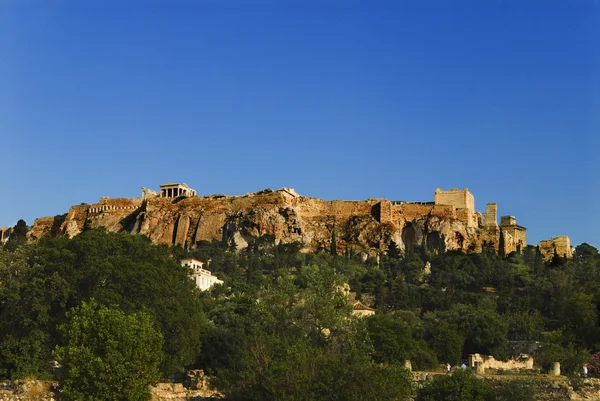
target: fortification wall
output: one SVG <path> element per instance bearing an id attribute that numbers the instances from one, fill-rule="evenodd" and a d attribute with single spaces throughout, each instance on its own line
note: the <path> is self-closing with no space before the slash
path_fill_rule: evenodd
<path id="1" fill-rule="evenodd" d="M 495 203 L 490 203 L 486 204 L 486 211 L 484 217 L 484 226 L 489 229 L 496 229 L 498 228 L 497 219 L 497 215 L 498 205 Z"/>
<path id="2" fill-rule="evenodd" d="M 467 188 L 460 190 L 456 188 L 453 188 L 447 191 L 437 188 L 434 194 L 434 201 L 436 205 L 438 204 L 451 205 L 457 208 L 464 208 L 468 209 L 473 213 L 475 212 L 474 197 L 468 190 Z"/>
<path id="3" fill-rule="evenodd" d="M 555 251 L 560 257 L 573 258 L 573 253 L 572 248 L 570 244 L 570 240 L 568 236 L 557 236 L 559 237 L 554 237 L 549 240 L 544 240 L 540 241 L 539 245 L 539 249 L 542 256 L 545 260 L 550 260 L 554 255 Z"/>
<path id="4" fill-rule="evenodd" d="M 454 207 L 447 205 L 436 205 L 428 203 L 404 203 L 400 205 L 392 205 L 392 219 L 398 220 L 411 221 L 421 219 L 428 216 L 435 216 L 439 218 L 456 219 L 456 213 Z"/>
<path id="5" fill-rule="evenodd" d="M 476 214 L 472 212 L 472 210 L 465 208 L 458 208 L 457 210 L 456 208 L 456 213 L 457 219 L 464 223 L 465 224 L 469 227 L 474 227 L 472 228 L 478 227 L 478 219 Z"/>
<path id="6" fill-rule="evenodd" d="M 424 244 L 434 249 L 461 250 L 468 252 L 480 252 L 484 241 L 493 243 L 496 251 L 499 243 L 499 230 L 493 231 L 479 228 L 480 213 L 473 213 L 471 209 L 432 202 L 416 202 L 390 201 L 381 198 L 358 201 L 337 200 L 331 201 L 302 196 L 289 189 L 269 190 L 238 196 L 213 195 L 172 199 L 159 197 L 130 199 L 124 198 L 102 198 L 97 204 L 73 206 L 65 216 L 37 219 L 30 233 L 30 239 L 60 235 L 74 236 L 86 229 L 102 227 L 110 231 L 140 234 L 159 244 L 193 247 L 200 241 L 223 240 L 234 243 L 239 248 L 245 247 L 255 238 L 266 235 L 273 236 L 276 243 L 300 242 L 306 251 L 329 250 L 334 230 L 338 252 L 350 251 L 374 256 L 386 250 L 392 240 L 402 250 L 408 244 Z M 514 249 L 520 237 L 507 230 L 507 250 Z M 467 189 L 447 192 L 462 196 L 462 203 L 471 205 Z"/>
<path id="7" fill-rule="evenodd" d="M 86 211 L 90 214 L 103 212 L 108 211 L 132 211 L 138 208 L 142 205 L 143 199 L 141 198 L 135 198 L 131 199 L 127 198 L 102 198 L 97 204 L 87 205 Z"/>

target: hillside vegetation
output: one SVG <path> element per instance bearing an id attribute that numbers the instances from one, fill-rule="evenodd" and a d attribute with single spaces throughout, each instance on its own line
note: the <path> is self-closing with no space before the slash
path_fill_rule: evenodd
<path id="1" fill-rule="evenodd" d="M 510 341 L 538 341 L 543 345 L 536 356 L 544 370 L 555 361 L 561 362 L 563 373 L 577 375 L 586 361 L 595 364 L 593 356 L 600 347 L 600 256 L 597 249 L 586 244 L 579 245 L 572 261 L 557 256 L 545 263 L 535 247 L 527 247 L 522 254 L 498 255 L 491 248 L 470 256 L 459 252 L 432 253 L 417 245 L 403 254 L 392 244 L 386 256 L 364 260 L 350 254 L 338 255 L 335 248 L 316 254 L 299 252 L 299 244 L 275 244 L 272 238 L 264 235 L 239 252 L 225 242 L 202 242 L 193 250 L 154 245 L 141 236 L 91 229 L 71 239 L 62 237 L 29 244 L 13 241 L 0 252 L 0 376 L 50 378 L 55 359 L 67 370 L 78 366 L 77 352 L 88 352 L 106 365 L 129 351 L 105 345 L 113 341 L 129 343 L 128 349 L 141 347 L 127 358 L 146 357 L 148 370 L 134 377 L 141 386 L 192 368 L 203 368 L 230 400 L 393 400 L 417 396 L 403 362 L 410 358 L 414 370 L 438 370 L 440 364 L 457 364 L 472 353 L 490 354 L 499 359 L 511 358 Z M 209 270 L 226 283 L 201 294 L 178 261 L 186 256 L 209 262 Z M 145 399 L 146 395 L 114 376 L 100 363 L 86 367 L 90 382 L 85 392 L 99 391 L 95 381 L 123 383 L 122 399 Z M 356 318 L 342 285 L 347 283 L 357 299 L 377 309 L 375 316 Z M 63 378 L 61 384 L 64 397 L 82 390 Z M 464 387 L 471 379 L 468 374 L 444 385 Z M 482 399 L 502 398 L 472 384 Z M 104 319 L 106 324 L 91 330 L 82 321 Z M 438 393 L 431 389 L 420 391 L 421 400 Z"/>

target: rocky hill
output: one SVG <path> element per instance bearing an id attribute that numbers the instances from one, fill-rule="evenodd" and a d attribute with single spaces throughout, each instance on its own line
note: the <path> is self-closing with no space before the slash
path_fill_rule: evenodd
<path id="1" fill-rule="evenodd" d="M 245 247 L 252 239 L 265 235 L 272 235 L 277 243 L 300 242 L 305 251 L 329 250 L 334 238 L 338 253 L 349 252 L 373 255 L 386 251 L 392 240 L 401 251 L 408 244 L 424 244 L 432 249 L 460 250 L 478 253 L 486 242 L 497 248 L 503 241 L 506 253 L 524 246 L 524 229 L 512 221 L 506 226 L 496 224 L 496 216 L 491 217 L 474 211 L 473 196 L 466 190 L 435 191 L 435 202 L 411 202 L 370 199 L 359 201 L 334 200 L 330 201 L 298 195 L 293 189 L 284 188 L 275 191 L 269 189 L 240 196 L 226 196 L 222 195 L 166 197 L 145 189 L 141 198 L 102 198 L 97 204 L 72 206 L 67 214 L 37 219 L 28 235 L 31 240 L 62 235 L 74 236 L 87 229 L 101 227 L 111 231 L 145 235 L 155 243 L 191 247 L 203 240 L 226 240 L 240 248 Z M 522 236 L 515 236 L 510 227 L 522 229 Z M 470 203 L 461 201 L 466 195 L 471 197 Z"/>

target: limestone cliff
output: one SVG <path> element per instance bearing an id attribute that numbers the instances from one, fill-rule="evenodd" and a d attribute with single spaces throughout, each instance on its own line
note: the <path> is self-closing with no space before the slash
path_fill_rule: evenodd
<path id="1" fill-rule="evenodd" d="M 270 189 L 241 196 L 226 196 L 222 195 L 181 197 L 174 199 L 155 196 L 144 198 L 102 198 L 98 204 L 73 206 L 66 215 L 37 219 L 29 233 L 30 240 L 63 235 L 74 236 L 87 229 L 101 227 L 111 231 L 145 235 L 157 244 L 176 245 L 191 247 L 203 240 L 232 240 L 238 248 L 243 248 L 254 238 L 271 234 L 277 243 L 300 242 L 306 251 L 330 249 L 332 234 L 335 229 L 336 246 L 339 253 L 347 249 L 354 253 L 372 255 L 384 252 L 393 240 L 401 250 L 408 244 L 426 244 L 429 248 L 478 252 L 485 240 L 498 246 L 499 231 L 487 229 L 477 222 L 477 215 L 468 210 L 432 202 L 391 202 L 385 199 L 371 199 L 359 201 L 328 201 L 299 195 L 290 189 L 285 188 L 275 191 Z"/>

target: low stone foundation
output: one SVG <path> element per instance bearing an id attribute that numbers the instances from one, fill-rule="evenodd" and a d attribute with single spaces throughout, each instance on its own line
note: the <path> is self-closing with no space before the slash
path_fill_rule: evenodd
<path id="1" fill-rule="evenodd" d="M 480 376 L 490 384 L 492 388 L 500 388 L 510 381 L 519 381 L 519 385 L 534 387 L 537 401 L 569 401 L 573 400 L 590 401 L 600 400 L 600 379 L 593 378 L 587 379 L 582 379 L 575 389 L 570 385 L 568 379 L 564 377 L 553 377 L 544 375 L 534 376 L 515 376 L 511 375 L 501 376 L 486 375 Z M 57 401 L 56 390 L 57 383 L 53 381 L 44 381 L 32 379 L 0 382 L 0 401 Z M 179 383 L 161 383 L 151 387 L 152 401 L 215 401 L 223 398 L 217 392 L 203 387 L 207 384 L 206 376 L 195 374 L 191 378 L 201 378 L 196 384 L 186 383 L 197 388 L 195 389 L 188 388 Z M 413 372 L 413 380 L 419 387 L 445 373 L 435 372 Z"/>

